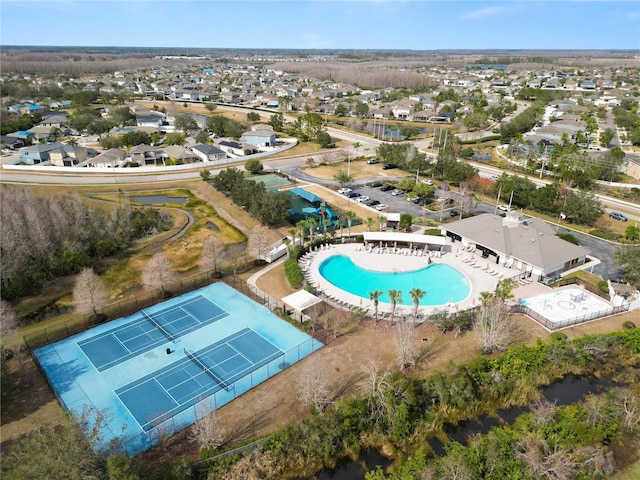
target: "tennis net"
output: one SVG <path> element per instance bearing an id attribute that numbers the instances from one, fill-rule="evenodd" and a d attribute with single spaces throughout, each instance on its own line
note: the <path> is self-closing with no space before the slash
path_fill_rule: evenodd
<path id="1" fill-rule="evenodd" d="M 164 328 L 155 321 L 152 317 L 147 314 L 142 310 L 141 309 L 142 316 L 152 324 L 162 333 L 170 340 L 175 343 L 176 341 L 175 337 L 172 335 Z"/>
<path id="2" fill-rule="evenodd" d="M 194 353 L 190 352 L 184 347 L 184 352 L 186 356 L 190 359 L 200 368 L 212 378 L 212 379 L 226 390 L 228 390 L 228 384 L 221 379 L 208 368 Z"/>

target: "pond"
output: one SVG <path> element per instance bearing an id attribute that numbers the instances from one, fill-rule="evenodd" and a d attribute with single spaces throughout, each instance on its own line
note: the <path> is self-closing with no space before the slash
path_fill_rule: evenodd
<path id="1" fill-rule="evenodd" d="M 188 198 L 184 197 L 172 197 L 165 195 L 151 195 L 149 196 L 135 196 L 129 197 L 132 201 L 140 203 L 149 204 L 167 204 L 165 203 L 186 204 Z"/>

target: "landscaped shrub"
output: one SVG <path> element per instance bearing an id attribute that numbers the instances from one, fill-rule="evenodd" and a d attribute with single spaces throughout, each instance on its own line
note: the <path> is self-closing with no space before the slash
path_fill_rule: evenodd
<path id="1" fill-rule="evenodd" d="M 573 235 L 569 233 L 560 233 L 559 232 L 558 237 L 564 240 L 579 246 L 580 244 L 578 239 Z"/>
<path id="2" fill-rule="evenodd" d="M 553 332 L 551 335 L 552 339 L 559 341 L 563 341 L 567 339 L 567 335 L 565 333 L 561 332 Z"/>
<path id="3" fill-rule="evenodd" d="M 594 229 L 589 232 L 589 233 L 594 236 L 608 240 L 614 241 L 618 241 L 620 239 L 621 235 L 617 233 L 611 232 L 606 230 L 598 229 Z"/>
<path id="4" fill-rule="evenodd" d="M 301 288 L 303 281 L 303 276 L 302 271 L 296 260 L 293 258 L 289 258 L 285 263 L 285 275 L 289 283 L 292 288 L 297 289 Z"/>
<path id="5" fill-rule="evenodd" d="M 441 230 L 437 228 L 428 228 L 430 229 L 425 229 L 424 234 L 427 235 L 441 236 Z"/>
<path id="6" fill-rule="evenodd" d="M 623 327 L 626 329 L 631 330 L 636 328 L 636 324 L 631 321 L 626 321 L 623 323 Z"/>
<path id="7" fill-rule="evenodd" d="M 607 281 L 603 280 L 600 280 L 597 285 L 601 292 L 606 293 L 610 292 L 609 291 L 609 287 Z"/>

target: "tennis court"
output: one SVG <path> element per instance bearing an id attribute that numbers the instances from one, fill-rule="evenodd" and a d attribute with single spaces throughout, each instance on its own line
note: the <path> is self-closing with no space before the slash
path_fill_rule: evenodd
<path id="1" fill-rule="evenodd" d="M 274 315 L 267 309 L 225 284 L 217 283 L 36 350 L 34 354 L 63 406 L 72 412 L 80 414 L 86 405 L 106 413 L 107 421 L 101 430 L 103 446 L 116 438 L 130 454 L 143 451 L 196 421 L 202 414 L 220 407 L 320 348 L 322 344 Z"/>
<path id="2" fill-rule="evenodd" d="M 599 297 L 581 288 L 569 287 L 571 288 L 559 289 L 551 293 L 539 295 L 521 300 L 521 303 L 529 307 L 535 312 L 549 321 L 556 324 L 567 324 L 583 318 L 597 318 L 597 316 L 613 310 L 613 306 Z"/>

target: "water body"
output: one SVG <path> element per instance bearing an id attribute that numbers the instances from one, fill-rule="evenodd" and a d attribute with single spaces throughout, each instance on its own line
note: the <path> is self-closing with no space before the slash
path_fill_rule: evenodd
<path id="1" fill-rule="evenodd" d="M 559 406 L 571 404 L 579 401 L 589 394 L 597 394 L 616 384 L 609 377 L 597 378 L 593 377 L 587 378 L 576 377 L 575 375 L 567 375 L 563 379 L 553 383 L 542 390 L 543 397 L 548 400 L 554 402 Z M 378 465 L 385 469 L 393 462 L 374 449 L 367 449 L 357 460 L 345 459 L 339 461 L 335 468 L 322 470 L 314 477 L 294 479 L 299 480 L 365 480 L 365 473 L 375 469 Z M 478 434 L 487 434 L 494 426 L 508 425 L 514 422 L 521 414 L 529 412 L 529 407 L 515 407 L 507 409 L 499 410 L 497 418 L 485 415 L 469 421 L 463 421 L 456 425 L 446 425 L 444 429 L 449 439 L 467 446 L 469 439 Z M 435 456 L 445 455 L 445 444 L 437 438 L 430 438 L 429 443 Z"/>
<path id="2" fill-rule="evenodd" d="M 131 200 L 139 203 L 150 204 L 164 204 L 168 203 L 181 204 L 186 204 L 189 198 L 183 197 L 172 197 L 164 195 L 153 195 L 149 196 L 140 196 L 130 197 Z"/>

